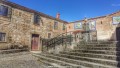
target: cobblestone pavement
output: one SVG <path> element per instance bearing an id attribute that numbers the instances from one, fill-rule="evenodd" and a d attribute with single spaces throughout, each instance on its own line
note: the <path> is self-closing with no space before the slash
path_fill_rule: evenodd
<path id="1" fill-rule="evenodd" d="M 18 53 L 6 54 L 0 54 L 0 68 L 44 68 L 42 67 L 41 66 L 39 62 L 38 62 L 36 57 L 32 56 L 33 55 L 28 52 L 20 52 L 22 53 Z"/>

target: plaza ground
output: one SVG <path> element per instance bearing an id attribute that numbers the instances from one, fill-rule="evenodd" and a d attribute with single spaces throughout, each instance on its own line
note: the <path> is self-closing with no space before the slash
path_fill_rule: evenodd
<path id="1" fill-rule="evenodd" d="M 38 60 L 36 57 L 32 56 L 32 54 L 28 52 L 22 52 L 18 53 L 15 53 L 11 54 L 13 53 L 9 54 L 0 54 L 0 68 L 43 68 L 37 60 Z"/>

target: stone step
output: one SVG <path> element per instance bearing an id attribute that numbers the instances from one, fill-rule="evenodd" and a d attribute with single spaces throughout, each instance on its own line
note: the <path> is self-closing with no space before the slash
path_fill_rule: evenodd
<path id="1" fill-rule="evenodd" d="M 77 44 L 88 45 L 98 45 L 96 44 L 100 45 L 98 44 L 105 45 L 114 45 L 116 44 L 108 43 L 79 43 Z"/>
<path id="2" fill-rule="evenodd" d="M 81 42 L 78 44 L 116 44 L 113 42 Z"/>
<path id="3" fill-rule="evenodd" d="M 116 64 L 110 63 L 110 65 L 108 65 L 105 63 L 100 64 L 95 62 L 90 62 L 78 59 L 79 58 L 75 59 L 72 59 L 72 57 L 67 57 L 58 55 L 48 54 L 42 54 L 43 56 L 48 57 L 54 59 L 63 61 L 74 64 L 85 66 L 91 68 L 115 68 L 117 64 L 117 61 Z M 114 60 L 113 62 L 115 62 Z M 97 60 L 97 59 L 96 58 L 96 60 Z M 100 60 L 99 59 L 99 61 L 100 61 Z M 106 61 L 107 61 L 107 60 L 106 59 Z M 111 60 L 111 62 L 112 62 L 112 61 Z M 112 65 L 113 65 L 113 66 L 112 67 Z"/>
<path id="4" fill-rule="evenodd" d="M 119 63 L 118 62 L 114 60 L 110 60 L 97 58 L 84 57 L 78 56 L 69 55 L 63 54 L 54 54 L 59 57 L 60 55 L 60 57 L 64 57 L 76 60 L 84 61 L 96 63 L 109 65 L 114 66 L 115 66 Z"/>
<path id="5" fill-rule="evenodd" d="M 120 56 L 112 55 L 99 54 L 84 53 L 74 52 L 59 52 L 62 54 L 70 55 L 83 57 L 95 58 L 106 59 L 110 60 L 114 60 L 117 61 L 115 60 L 120 61 Z"/>
<path id="6" fill-rule="evenodd" d="M 38 60 L 42 66 L 47 67 L 53 67 L 52 63 L 51 65 L 50 62 L 48 62 L 42 59 L 38 59 Z"/>
<path id="7" fill-rule="evenodd" d="M 71 55 L 61 54 L 54 54 L 57 56 L 64 57 L 77 60 L 90 62 L 102 64 L 110 65 L 115 66 L 119 64 L 118 62 L 120 61 L 112 60 L 104 59 L 96 58 L 84 57 Z"/>
<path id="8" fill-rule="evenodd" d="M 81 44 L 76 45 L 79 47 L 120 47 L 120 46 L 109 44 L 110 45 L 106 44 L 85 44 L 87 45 Z"/>
<path id="9" fill-rule="evenodd" d="M 33 53 L 34 56 L 39 58 L 39 60 L 43 60 L 50 63 L 51 67 L 59 67 L 57 68 L 62 67 L 66 67 L 66 68 L 68 67 L 71 68 L 69 67 L 74 68 L 81 68 L 81 65 L 73 64 L 64 62 L 64 61 L 54 59 L 54 58 L 47 57 L 43 55 L 39 54 L 40 55 L 34 54 Z M 48 65 L 48 67 L 49 67 L 49 66 Z"/>
<path id="10" fill-rule="evenodd" d="M 28 49 L 11 49 L 7 50 L 0 50 L 0 54 L 5 54 L 16 53 L 21 52 L 28 51 Z"/>
<path id="11" fill-rule="evenodd" d="M 73 68 L 70 66 L 59 66 L 53 63 L 40 59 L 37 61 L 39 61 L 42 67 L 43 68 Z"/>
<path id="12" fill-rule="evenodd" d="M 113 47 L 76 47 L 73 49 L 77 49 L 78 51 L 78 49 L 91 50 L 105 50 L 116 51 L 120 51 L 120 46 L 119 48 Z"/>
<path id="13" fill-rule="evenodd" d="M 78 49 L 74 50 L 73 50 L 69 52 L 74 52 L 85 53 L 98 54 L 102 54 L 111 55 L 115 55 L 120 56 L 120 51 L 111 51 L 107 50 L 109 51 L 105 50 L 90 50 L 80 49 L 76 50 Z"/>

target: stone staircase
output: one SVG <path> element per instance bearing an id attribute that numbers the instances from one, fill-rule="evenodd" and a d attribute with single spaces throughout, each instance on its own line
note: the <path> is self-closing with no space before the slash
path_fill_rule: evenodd
<path id="1" fill-rule="evenodd" d="M 43 53 L 39 54 L 32 54 L 35 56 L 39 58 L 40 63 L 44 65 L 45 66 L 47 67 L 45 68 L 120 68 L 120 49 L 119 45 L 117 45 L 111 42 L 90 42 L 86 43 L 79 43 L 75 48 L 74 46 L 74 50 L 69 51 L 65 51 L 61 52 L 58 54 Z"/>

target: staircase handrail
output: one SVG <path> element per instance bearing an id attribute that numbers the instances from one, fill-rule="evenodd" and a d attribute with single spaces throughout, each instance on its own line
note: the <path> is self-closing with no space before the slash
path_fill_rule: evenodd
<path id="1" fill-rule="evenodd" d="M 63 33 L 47 41 L 43 42 L 47 44 L 44 44 L 47 47 L 48 50 L 48 47 L 55 47 L 55 46 L 60 41 L 60 44 L 66 43 L 66 41 L 68 42 L 68 38 L 72 38 L 72 36 L 70 36 L 73 31 L 67 32 L 66 33 Z M 69 42 L 71 43 L 71 39 L 70 40 Z M 67 36 L 70 36 L 70 37 L 67 37 Z M 57 39 L 57 38 L 60 38 L 60 39 Z M 50 45 L 49 43 L 51 43 Z M 65 41 L 65 40 L 67 40 Z M 69 35 L 68 34 L 69 34 Z M 61 38 L 60 38 L 61 37 Z M 60 41 L 61 40 L 61 41 Z M 52 42 L 52 43 L 51 43 Z"/>

